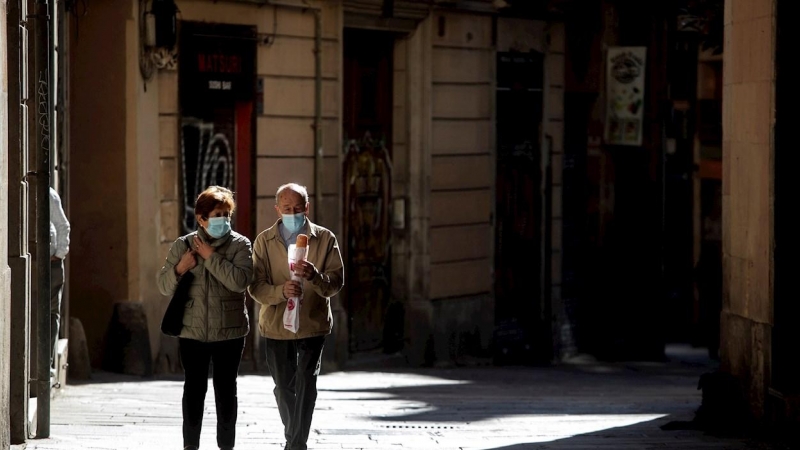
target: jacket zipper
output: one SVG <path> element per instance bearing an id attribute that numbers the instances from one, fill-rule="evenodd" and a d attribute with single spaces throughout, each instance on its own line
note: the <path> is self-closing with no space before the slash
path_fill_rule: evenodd
<path id="1" fill-rule="evenodd" d="M 205 278 L 205 290 L 206 322 L 206 342 L 210 342 L 209 329 L 210 314 L 209 293 L 209 277 L 206 270 L 205 265 L 206 261 L 204 261 L 203 274 Z"/>

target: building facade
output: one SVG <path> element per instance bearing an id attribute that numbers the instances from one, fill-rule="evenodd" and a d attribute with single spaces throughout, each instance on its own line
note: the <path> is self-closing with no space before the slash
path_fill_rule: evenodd
<path id="1" fill-rule="evenodd" d="M 154 279 L 173 240 L 194 228 L 191 210 L 197 191 L 209 184 L 226 184 L 238 193 L 234 228 L 251 238 L 274 223 L 274 193 L 279 184 L 293 180 L 309 187 L 312 220 L 332 229 L 339 238 L 347 265 L 345 291 L 334 299 L 334 335 L 327 345 L 330 368 L 342 365 L 352 353 L 401 350 L 414 363 L 452 362 L 467 357 L 493 357 L 490 344 L 499 339 L 508 358 L 549 360 L 552 356 L 551 305 L 545 296 L 559 265 L 554 263 L 560 244 L 552 238 L 546 207 L 558 218 L 560 153 L 563 131 L 564 29 L 558 22 L 499 10 L 490 2 L 468 2 L 458 7 L 425 2 L 397 2 L 387 11 L 382 2 L 176 1 L 174 30 L 161 2 L 100 3 L 73 19 L 70 46 L 70 196 L 75 234 L 71 260 L 72 267 L 70 312 L 83 323 L 93 366 L 102 368 L 116 324 L 118 303 L 137 303 L 147 320 L 148 344 L 156 371 L 174 367 L 174 342 L 161 336 L 158 325 L 167 301 L 157 291 Z M 528 266 L 518 267 L 510 259 L 522 249 Z M 258 339 L 252 340 L 253 356 L 258 359 Z M 503 276 L 502 293 L 493 282 Z"/>
<path id="2" fill-rule="evenodd" d="M 692 341 L 719 349 L 720 370 L 735 376 L 752 417 L 770 423 L 797 423 L 800 387 L 792 355 L 800 342 L 788 280 L 795 243 L 788 170 L 794 160 L 790 136 L 794 75 L 788 41 L 795 42 L 790 0 L 724 1 L 724 53 L 705 51 L 689 14 L 656 2 L 612 1 L 503 2 L 211 0 L 93 2 L 91 10 L 56 15 L 65 39 L 50 42 L 61 84 L 50 116 L 57 132 L 51 174 L 65 201 L 73 230 L 67 283 L 68 315 L 82 322 L 92 367 L 142 374 L 179 370 L 176 341 L 162 336 L 158 326 L 167 301 L 156 290 L 156 275 L 173 240 L 193 229 L 193 197 L 208 184 L 225 184 L 238 194 L 234 228 L 251 238 L 274 223 L 274 190 L 292 180 L 309 186 L 312 219 L 337 233 L 346 263 L 346 289 L 333 300 L 334 334 L 326 344 L 326 370 L 344 367 L 348 359 L 375 352 L 402 353 L 411 364 L 469 364 L 473 358 L 515 364 L 551 362 L 586 352 L 607 359 L 661 359 L 665 341 Z M 0 364 L 11 369 L 0 372 L 0 450 L 30 437 L 28 379 L 36 376 L 37 242 L 36 170 L 41 126 L 29 95 L 34 74 L 33 21 L 23 22 L 31 2 L 2 2 L 3 14 L 0 117 L 7 121 L 0 147 L 0 207 L 9 212 L 0 229 Z M 645 54 L 640 143 L 620 146 L 607 131 L 611 49 L 632 47 Z M 717 256 L 722 266 L 703 275 L 712 282 L 693 294 L 693 278 L 705 255 Z M 257 369 L 264 349 L 253 332 L 245 356 Z M 709 304 L 706 295 L 720 295 L 719 311 Z"/>

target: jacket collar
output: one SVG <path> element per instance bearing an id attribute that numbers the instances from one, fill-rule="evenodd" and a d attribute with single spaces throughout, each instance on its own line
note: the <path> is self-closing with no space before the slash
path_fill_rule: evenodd
<path id="1" fill-rule="evenodd" d="M 227 235 L 217 239 L 211 237 L 202 227 L 198 227 L 196 234 L 200 236 L 203 241 L 207 243 L 212 247 L 217 248 L 223 245 L 229 241 L 232 237 L 232 229 Z"/>

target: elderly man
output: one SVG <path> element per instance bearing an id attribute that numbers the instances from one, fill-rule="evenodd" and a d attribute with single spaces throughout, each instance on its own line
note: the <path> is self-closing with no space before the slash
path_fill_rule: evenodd
<path id="1" fill-rule="evenodd" d="M 251 296 L 262 306 L 259 318 L 259 331 L 266 339 L 267 364 L 275 384 L 274 393 L 284 429 L 287 450 L 306 450 L 313 412 L 317 396 L 316 380 L 320 370 L 324 339 L 332 331 L 332 314 L 329 299 L 341 290 L 344 281 L 343 264 L 337 240 L 332 232 L 308 220 L 309 200 L 306 188 L 292 182 L 277 188 L 275 208 L 278 216 L 276 223 L 256 237 L 253 250 L 254 280 L 249 289 Z M 295 243 L 299 234 L 308 235 L 307 261 L 295 264 L 295 273 L 302 277 L 302 281 L 292 281 L 288 263 L 288 247 Z M 300 310 L 299 326 L 295 333 L 284 328 L 283 315 L 289 298 L 303 295 L 303 301 Z"/>

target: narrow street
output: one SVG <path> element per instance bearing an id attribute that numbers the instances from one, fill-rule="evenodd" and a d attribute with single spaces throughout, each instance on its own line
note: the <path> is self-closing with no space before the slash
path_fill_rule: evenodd
<path id="1" fill-rule="evenodd" d="M 659 427 L 672 421 L 690 421 L 702 397 L 696 387 L 700 374 L 714 369 L 703 351 L 671 346 L 667 363 L 604 364 L 586 360 L 554 368 L 493 367 L 485 366 L 427 369 L 411 369 L 390 365 L 363 364 L 356 369 L 321 375 L 319 382 L 319 394 L 309 449 L 490 449 L 501 450 L 544 449 L 768 449 L 773 447 L 743 438 L 721 438 L 693 430 L 665 431 Z M 68 386 L 53 402 L 52 439 L 28 441 L 27 450 L 114 449 L 177 449 L 181 448 L 181 403 L 182 381 L 179 377 L 147 379 L 103 373 L 95 375 L 91 383 Z M 244 374 L 239 377 L 239 415 L 237 445 L 238 450 L 283 448 L 281 428 L 269 375 Z M 201 449 L 215 449 L 213 389 L 209 384 Z"/>

